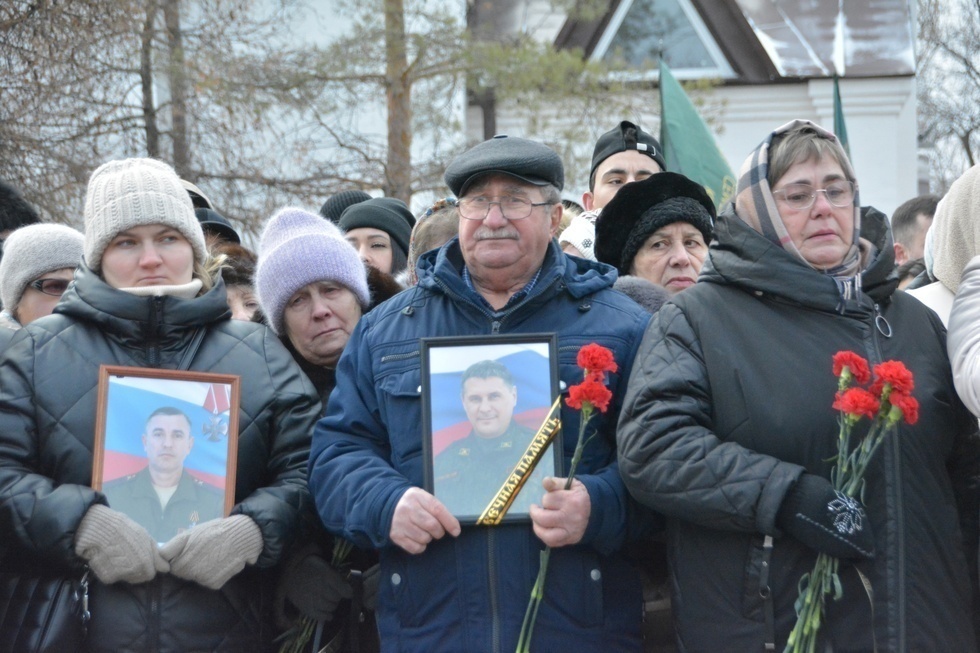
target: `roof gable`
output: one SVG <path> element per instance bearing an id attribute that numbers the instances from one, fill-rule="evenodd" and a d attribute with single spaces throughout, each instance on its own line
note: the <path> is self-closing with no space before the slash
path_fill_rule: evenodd
<path id="1" fill-rule="evenodd" d="M 696 13 L 701 25 L 692 29 L 705 42 L 711 41 L 730 67 L 731 74 L 715 73 L 720 77 L 744 83 L 758 83 L 783 78 L 830 77 L 836 71 L 849 77 L 868 77 L 913 75 L 915 71 L 912 20 L 907 2 L 903 0 L 849 0 L 845 3 L 829 0 L 670 0 L 678 7 Z M 555 41 L 557 47 L 580 47 L 589 56 L 603 56 L 624 29 L 626 36 L 636 28 L 623 20 L 633 6 L 653 5 L 666 0 L 615 0 L 601 18 L 588 22 L 566 21 Z M 669 37 L 662 42 L 668 62 L 681 78 L 697 76 L 672 62 Z M 651 50 L 647 59 L 656 64 L 656 39 L 646 38 Z M 644 60 L 640 52 L 630 52 L 634 60 Z"/>
<path id="2" fill-rule="evenodd" d="M 837 0 L 765 0 L 735 0 L 782 77 L 823 77 L 835 75 L 866 76 L 912 75 L 915 71 L 912 24 L 908 3 L 897 0 L 850 0 L 839 5 Z"/>

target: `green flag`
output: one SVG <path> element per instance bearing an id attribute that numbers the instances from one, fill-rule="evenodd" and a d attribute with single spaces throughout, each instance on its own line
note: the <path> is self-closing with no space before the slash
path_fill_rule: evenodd
<path id="1" fill-rule="evenodd" d="M 661 58 L 660 65 L 661 129 L 660 142 L 665 154 L 668 170 L 682 174 L 704 186 L 708 194 L 718 208 L 734 197 L 736 185 L 736 179 L 716 142 L 712 133 L 701 118 L 692 102 Z"/>
<path id="2" fill-rule="evenodd" d="M 835 74 L 833 80 L 834 121 L 834 132 L 849 158 L 850 156 L 847 133 L 841 101 L 838 76 Z"/>

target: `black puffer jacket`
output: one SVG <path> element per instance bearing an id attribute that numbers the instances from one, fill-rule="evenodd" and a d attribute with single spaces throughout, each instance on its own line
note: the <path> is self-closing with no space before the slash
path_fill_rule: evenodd
<path id="1" fill-rule="evenodd" d="M 861 233 L 877 245 L 878 255 L 865 271 L 861 299 L 842 304 L 834 280 L 807 267 L 729 214 L 721 216 L 699 284 L 673 298 L 655 317 L 639 350 L 620 423 L 620 470 L 633 497 L 666 515 L 675 614 L 681 651 L 761 651 L 774 630 L 776 650 L 782 650 L 795 620 L 794 606 L 800 577 L 812 568 L 816 554 L 803 543 L 778 533 L 775 517 L 786 494 L 804 471 L 829 478 L 839 425 L 831 405 L 837 387 L 830 360 L 838 350 L 853 350 L 874 364 L 889 359 L 903 360 L 914 374 L 921 415 L 916 426 L 902 425 L 879 451 L 868 472 L 864 499 L 876 539 L 877 557 L 861 566 L 873 586 L 874 610 L 854 568 L 842 565 L 843 599 L 829 602 L 827 633 L 836 651 L 941 651 L 974 652 L 969 563 L 976 561 L 978 449 L 975 423 L 956 396 L 945 351 L 944 332 L 936 315 L 904 293 L 895 293 L 891 238 L 881 214 L 865 217 Z M 774 628 L 767 628 L 767 613 L 774 615 Z"/>
<path id="2" fill-rule="evenodd" d="M 49 569 L 77 570 L 83 563 L 72 550 L 76 529 L 88 508 L 106 499 L 90 488 L 99 364 L 154 367 L 241 375 L 241 396 L 235 512 L 250 516 L 261 529 L 265 544 L 257 564 L 234 577 L 219 592 L 164 574 L 145 584 L 92 585 L 89 649 L 93 651 L 268 651 L 274 634 L 271 614 L 272 570 L 296 532 L 300 511 L 309 510 L 305 471 L 312 428 L 321 408 L 315 390 L 272 332 L 259 325 L 230 320 L 223 283 L 194 299 L 138 297 L 112 288 L 83 266 L 76 272 L 75 283 L 52 314 L 19 331 L 0 359 L 0 529 L 8 543 L 6 554 L 40 563 Z"/>

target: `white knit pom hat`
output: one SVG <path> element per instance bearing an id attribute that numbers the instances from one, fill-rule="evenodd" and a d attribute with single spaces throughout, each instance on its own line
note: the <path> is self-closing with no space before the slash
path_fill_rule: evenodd
<path id="1" fill-rule="evenodd" d="M 173 168 L 160 161 L 147 158 L 132 158 L 109 162 L 99 167 L 92 175 L 89 181 L 84 209 L 85 235 L 85 262 L 95 272 L 101 271 L 101 259 L 108 244 L 121 232 L 134 227 L 159 224 L 170 227 L 180 232 L 188 241 L 193 249 L 195 261 L 202 262 L 207 259 L 207 250 L 202 229 L 195 215 L 191 199 Z"/>
<path id="2" fill-rule="evenodd" d="M 559 244 L 563 246 L 566 242 L 573 246 L 588 260 L 597 261 L 594 248 L 596 238 L 595 219 L 593 212 L 585 212 L 572 219 L 569 225 L 559 236 Z"/>

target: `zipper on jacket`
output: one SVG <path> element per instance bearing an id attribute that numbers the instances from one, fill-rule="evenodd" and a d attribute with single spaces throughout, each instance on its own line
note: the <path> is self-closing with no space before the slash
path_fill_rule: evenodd
<path id="1" fill-rule="evenodd" d="M 774 546 L 774 541 L 772 535 L 765 535 L 763 543 L 763 553 L 759 578 L 759 595 L 762 600 L 765 620 L 765 640 L 764 647 L 765 651 L 776 651 L 775 640 L 774 605 L 770 584 L 770 563 Z"/>
<path id="2" fill-rule="evenodd" d="M 147 359 L 150 367 L 154 367 L 160 365 L 160 347 L 159 342 L 160 338 L 159 334 L 163 301 L 164 297 L 153 297 L 149 329 L 150 335 L 147 352 Z"/>
<path id="3" fill-rule="evenodd" d="M 897 631 L 897 650 L 904 651 L 906 647 L 906 637 L 905 618 L 907 601 L 905 587 L 906 580 L 905 547 L 904 497 L 903 489 L 900 444 L 901 440 L 899 434 L 887 438 L 885 453 L 891 456 L 891 473 L 894 488 L 896 523 L 896 594 L 897 612 L 894 626 Z M 879 337 L 891 338 L 893 332 L 891 326 L 881 312 L 879 304 L 875 302 L 871 332 L 871 338 L 874 356 L 870 357 L 871 366 L 882 363 L 884 358 Z M 872 602 L 872 614 L 874 609 Z M 873 632 L 873 638 L 877 639 Z"/>
<path id="4" fill-rule="evenodd" d="M 900 450 L 900 435 L 894 434 L 888 438 L 889 449 L 892 455 L 892 471 L 895 481 L 895 488 L 897 511 L 897 555 L 896 562 L 898 578 L 897 590 L 898 612 L 897 624 L 898 638 L 897 650 L 906 651 L 906 587 L 905 540 L 904 499 Z"/>
<path id="5" fill-rule="evenodd" d="M 890 324 L 881 312 L 879 304 L 875 303 L 874 306 L 874 311 L 875 315 L 874 322 L 876 328 L 885 338 L 891 338 L 892 334 L 892 329 Z"/>
<path id="6" fill-rule="evenodd" d="M 419 357 L 421 351 L 417 350 L 413 350 L 415 351 L 398 354 L 393 354 L 387 355 L 382 357 L 381 363 L 386 363 L 390 362 L 410 359 L 415 357 Z"/>
<path id="7" fill-rule="evenodd" d="M 148 619 L 148 625 L 146 634 L 147 642 L 147 653 L 155 653 L 159 651 L 160 623 L 161 618 L 160 611 L 162 591 L 162 582 L 160 578 L 157 578 L 148 589 L 150 596 Z"/>
<path id="8" fill-rule="evenodd" d="M 489 588 L 491 608 L 491 650 L 495 653 L 500 653 L 500 620 L 498 606 L 496 569 L 495 558 L 495 529 L 489 527 L 487 540 L 488 558 Z"/>

